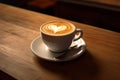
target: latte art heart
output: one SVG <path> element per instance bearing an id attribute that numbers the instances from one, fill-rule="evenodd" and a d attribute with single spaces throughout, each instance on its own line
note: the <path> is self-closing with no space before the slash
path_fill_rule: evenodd
<path id="1" fill-rule="evenodd" d="M 55 33 L 66 30 L 67 28 L 67 26 L 63 25 L 58 26 L 54 25 L 50 25 L 49 24 L 48 29 L 53 31 Z"/>
<path id="2" fill-rule="evenodd" d="M 53 22 L 47 23 L 41 26 L 41 31 L 48 35 L 59 36 L 68 34 L 72 33 L 75 29 L 75 27 L 69 23 L 65 22 L 61 22 L 57 21 L 59 22 Z"/>

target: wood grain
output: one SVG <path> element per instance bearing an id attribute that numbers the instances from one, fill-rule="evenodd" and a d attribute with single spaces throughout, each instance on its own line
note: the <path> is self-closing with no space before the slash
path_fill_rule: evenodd
<path id="1" fill-rule="evenodd" d="M 92 26 L 71 21 L 77 28 L 79 28 L 83 29 L 84 33 L 84 37 L 83 38 L 85 41 L 87 45 L 87 50 L 82 56 L 75 60 L 69 62 L 57 63 L 48 62 L 37 58 L 35 56 L 30 49 L 30 44 L 34 38 L 35 38 L 40 35 L 39 29 L 41 24 L 48 21 L 55 20 L 62 20 L 59 18 L 39 13 L 18 8 L 3 4 L 0 4 L 0 69 L 13 77 L 18 80 L 89 80 L 120 80 L 120 41 L 119 43 L 120 37 L 120 33 L 115 32 L 99 28 Z"/>

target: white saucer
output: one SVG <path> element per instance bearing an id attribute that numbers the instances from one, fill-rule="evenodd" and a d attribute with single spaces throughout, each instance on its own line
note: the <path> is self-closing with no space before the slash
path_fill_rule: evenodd
<path id="1" fill-rule="evenodd" d="M 72 42 L 71 48 L 64 52 L 58 53 L 54 53 L 48 50 L 47 46 L 44 44 L 41 38 L 42 37 L 38 37 L 36 38 L 32 41 L 31 46 L 30 46 L 33 53 L 38 57 L 49 61 L 60 62 L 72 60 L 76 58 L 77 58 L 83 54 L 86 49 L 86 45 L 84 40 L 82 38 L 73 43 Z M 76 45 L 78 46 L 75 46 Z"/>

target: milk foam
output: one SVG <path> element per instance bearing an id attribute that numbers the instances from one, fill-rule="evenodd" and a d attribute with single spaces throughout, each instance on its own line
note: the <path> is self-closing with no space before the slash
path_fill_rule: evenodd
<path id="1" fill-rule="evenodd" d="M 54 23 L 48 23 L 43 25 L 42 28 L 41 28 L 44 33 L 50 35 L 56 35 L 54 36 L 61 35 L 65 35 L 70 33 L 74 31 L 75 29 L 75 27 L 71 24 L 64 22 L 56 22 Z"/>
<path id="2" fill-rule="evenodd" d="M 66 30 L 67 28 L 67 26 L 63 25 L 58 26 L 56 25 L 50 25 L 49 24 L 48 29 L 51 30 L 55 33 Z"/>

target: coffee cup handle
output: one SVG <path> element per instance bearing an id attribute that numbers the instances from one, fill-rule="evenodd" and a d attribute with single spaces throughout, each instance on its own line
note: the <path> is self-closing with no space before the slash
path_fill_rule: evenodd
<path id="1" fill-rule="evenodd" d="M 75 41 L 76 41 L 80 39 L 83 35 L 83 31 L 80 29 L 76 29 L 75 34 L 75 36 L 78 32 L 80 34 L 72 40 Z"/>

